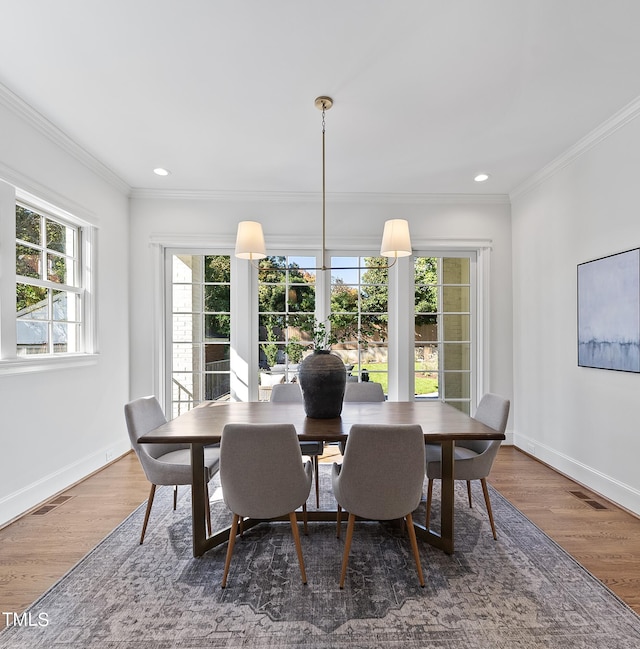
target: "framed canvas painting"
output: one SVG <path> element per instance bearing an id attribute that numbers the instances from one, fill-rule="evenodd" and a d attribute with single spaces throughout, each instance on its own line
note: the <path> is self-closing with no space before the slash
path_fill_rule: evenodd
<path id="1" fill-rule="evenodd" d="M 577 268 L 578 314 L 578 366 L 634 372 L 640 372 L 640 249 L 631 250 L 580 264 Z"/>

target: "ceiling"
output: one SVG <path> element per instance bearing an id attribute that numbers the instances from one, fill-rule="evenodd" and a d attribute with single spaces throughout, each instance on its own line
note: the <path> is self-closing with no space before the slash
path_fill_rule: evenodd
<path id="1" fill-rule="evenodd" d="M 0 41 L 0 82 L 134 189 L 206 192 L 319 192 L 321 187 L 321 114 L 313 104 L 317 95 L 330 95 L 336 103 L 326 116 L 327 192 L 508 194 L 640 94 L 640 2 L 629 0 L 329 0 L 145 0 L 0 0 L 3 29 Z M 151 170 L 160 166 L 172 171 L 167 178 L 156 177 Z M 492 174 L 482 185 L 472 179 L 479 170 Z"/>

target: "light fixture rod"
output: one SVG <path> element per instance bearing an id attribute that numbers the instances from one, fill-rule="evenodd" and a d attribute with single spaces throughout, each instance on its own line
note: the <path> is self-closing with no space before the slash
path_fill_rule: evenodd
<path id="1" fill-rule="evenodd" d="M 326 160 L 325 149 L 325 117 L 326 105 L 323 101 L 322 116 L 322 259 L 321 261 L 323 270 L 325 270 L 326 262 L 326 171 L 325 158 Z"/>

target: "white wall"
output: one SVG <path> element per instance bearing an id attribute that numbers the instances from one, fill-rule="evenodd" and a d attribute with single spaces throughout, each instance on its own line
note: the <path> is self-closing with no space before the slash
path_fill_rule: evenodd
<path id="1" fill-rule="evenodd" d="M 566 165 L 558 170 L 512 200 L 514 317 L 514 399 L 515 403 L 514 440 L 517 445 L 586 485 L 635 512 L 640 514 L 640 473 L 637 459 L 640 455 L 640 430 L 637 406 L 640 389 L 640 374 L 577 367 L 577 264 L 640 246 L 640 223 L 637 194 L 640 165 L 640 121 L 636 118 L 623 125 Z"/>
<path id="2" fill-rule="evenodd" d="M 96 224 L 98 228 L 97 263 L 97 300 L 99 355 L 96 362 L 88 366 L 19 374 L 0 372 L 1 451 L 0 456 L 0 524 L 9 520 L 105 464 L 108 454 L 115 457 L 130 448 L 123 419 L 123 405 L 129 397 L 128 294 L 128 207 L 125 193 L 113 183 L 107 182 L 69 152 L 73 147 L 54 142 L 55 132 L 46 135 L 48 127 L 23 117 L 0 102 L 0 178 Z M 3 304 L 1 308 L 16 308 L 9 305 Z"/>
<path id="3" fill-rule="evenodd" d="M 161 198 L 138 195 L 131 199 L 131 398 L 156 392 L 158 369 L 154 353 L 157 343 L 157 323 L 163 315 L 157 299 L 157 284 L 160 271 L 159 244 L 225 247 L 232 253 L 237 222 L 246 218 L 263 222 L 268 251 L 271 241 L 287 242 L 292 247 L 319 247 L 321 235 L 321 206 L 319 200 L 265 196 L 226 198 Z M 414 247 L 451 245 L 463 246 L 474 239 L 490 242 L 489 328 L 490 352 L 489 373 L 486 388 L 510 396 L 512 389 L 512 354 L 511 249 L 510 206 L 506 200 L 436 199 L 411 200 L 386 197 L 327 197 L 327 248 L 368 247 L 379 250 L 384 221 L 389 218 L 405 218 L 409 220 Z"/>

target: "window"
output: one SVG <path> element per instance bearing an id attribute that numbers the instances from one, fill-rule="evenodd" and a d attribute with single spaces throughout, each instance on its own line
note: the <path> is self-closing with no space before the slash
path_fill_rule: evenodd
<path id="1" fill-rule="evenodd" d="M 171 314 L 170 345 L 171 410 L 173 418 L 204 400 L 227 399 L 230 393 L 230 338 L 232 322 L 230 305 L 231 283 L 230 255 L 198 255 L 173 253 L 170 257 L 171 280 L 170 310 Z"/>
<path id="2" fill-rule="evenodd" d="M 384 392 L 388 394 L 388 270 L 384 267 L 389 261 L 384 257 L 336 256 L 331 258 L 332 273 L 331 284 L 330 314 L 332 333 L 339 338 L 342 342 L 332 347 L 343 359 L 352 377 L 360 380 L 378 382 L 382 384 Z"/>
<path id="3" fill-rule="evenodd" d="M 439 398 L 469 414 L 472 398 L 472 346 L 473 332 L 472 309 L 472 265 L 469 257 L 425 257 L 414 258 L 415 287 L 415 308 L 414 312 L 415 326 L 414 348 L 415 358 L 415 399 Z"/>
<path id="4" fill-rule="evenodd" d="M 260 399 L 269 400 L 269 389 L 272 384 L 281 380 L 287 382 L 295 378 L 298 365 L 307 347 L 310 338 L 309 333 L 313 328 L 316 305 L 316 276 L 314 270 L 307 270 L 316 266 L 316 258 L 300 256 L 270 256 L 259 262 L 264 269 L 258 273 L 258 334 L 260 381 Z"/>
<path id="5" fill-rule="evenodd" d="M 85 351 L 83 332 L 84 294 L 81 266 L 81 246 L 82 228 L 24 204 L 17 203 L 15 212 L 16 252 L 16 339 L 18 356 L 28 356 L 40 354 L 53 354 L 76 353 Z"/>

